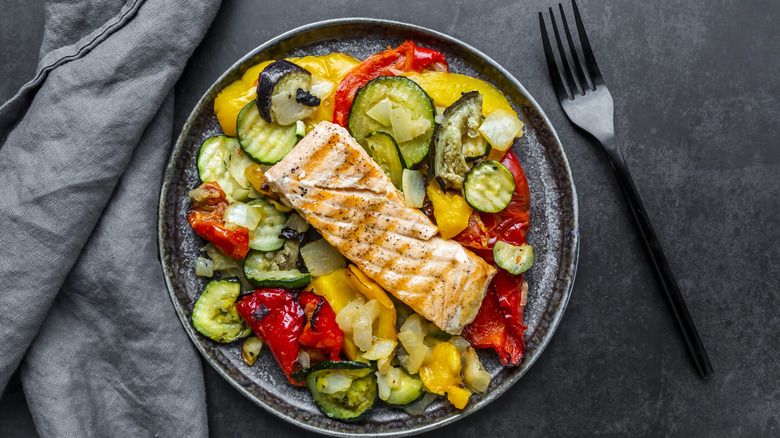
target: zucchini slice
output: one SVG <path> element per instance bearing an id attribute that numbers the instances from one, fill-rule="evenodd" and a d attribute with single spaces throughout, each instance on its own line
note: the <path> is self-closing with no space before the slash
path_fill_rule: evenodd
<path id="1" fill-rule="evenodd" d="M 310 369 L 306 378 L 307 385 L 312 394 L 313 399 L 322 412 L 329 417 L 338 420 L 351 422 L 361 420 L 373 406 L 377 396 L 377 385 L 374 370 L 370 365 L 361 362 L 343 361 L 323 361 L 317 363 Z"/>
<path id="2" fill-rule="evenodd" d="M 348 119 L 349 131 L 362 146 L 367 147 L 366 138 L 369 134 L 378 131 L 390 133 L 397 143 L 406 165 L 413 167 L 422 161 L 428 153 L 429 148 L 435 125 L 435 108 L 432 100 L 422 88 L 410 79 L 403 77 L 381 76 L 370 81 L 356 92 Z"/>
<path id="3" fill-rule="evenodd" d="M 283 287 L 289 289 L 300 289 L 311 283 L 311 274 L 307 273 L 301 273 L 298 269 L 292 268 L 294 266 L 281 250 L 272 252 L 256 251 L 252 251 L 246 256 L 243 267 L 244 274 L 248 281 L 255 286 L 260 287 Z"/>
<path id="4" fill-rule="evenodd" d="M 247 199 L 250 193 L 248 185 L 242 185 L 229 170 L 248 163 L 240 160 L 247 158 L 239 152 L 240 146 L 237 139 L 223 135 L 209 138 L 201 145 L 197 162 L 199 178 L 202 182 L 215 181 L 225 193 L 230 201 L 237 200 L 242 201 Z"/>
<path id="5" fill-rule="evenodd" d="M 249 231 L 249 248 L 254 250 L 271 251 L 281 248 L 284 244 L 285 240 L 279 236 L 285 226 L 287 220 L 286 215 L 269 202 L 263 199 L 256 199 L 248 203 L 248 205 L 257 207 L 262 209 L 264 213 L 264 218 L 255 229 Z"/>
<path id="6" fill-rule="evenodd" d="M 515 190 L 515 181 L 511 172 L 502 164 L 496 161 L 490 160 L 479 163 L 469 171 L 463 184 L 463 194 L 469 205 L 480 211 L 490 213 L 495 213 L 505 209 L 511 200 Z"/>
<path id="7" fill-rule="evenodd" d="M 534 252 L 532 247 L 527 244 L 517 246 L 501 241 L 497 241 L 493 249 L 494 260 L 499 267 L 505 269 L 513 275 L 517 275 L 526 271 L 532 266 L 534 258 Z"/>
<path id="8" fill-rule="evenodd" d="M 238 140 L 243 151 L 251 158 L 261 164 L 274 164 L 282 159 L 297 144 L 296 127 L 295 123 L 285 126 L 274 123 L 268 123 L 261 117 L 254 100 L 243 107 L 237 118 L 237 130 Z"/>
<path id="9" fill-rule="evenodd" d="M 257 90 L 257 106 L 260 114 L 264 121 L 281 125 L 287 125 L 292 124 L 309 116 L 320 103 L 320 99 L 310 93 L 312 76 L 309 71 L 287 60 L 278 60 L 268 65 L 259 75 Z"/>
<path id="10" fill-rule="evenodd" d="M 397 383 L 396 387 L 391 387 L 389 398 L 385 402 L 389 404 L 402 406 L 413 402 L 422 397 L 424 393 L 423 388 L 423 383 L 418 374 L 411 375 L 401 368 L 399 368 L 400 374 L 399 382 Z"/>
<path id="11" fill-rule="evenodd" d="M 217 342 L 228 343 L 250 334 L 251 330 L 237 311 L 235 305 L 241 290 L 240 282 L 229 280 L 211 281 L 196 302 L 192 314 L 193 327 L 203 335 Z"/>
<path id="12" fill-rule="evenodd" d="M 367 135 L 365 139 L 369 153 L 374 160 L 383 170 L 390 179 L 396 188 L 402 189 L 403 172 L 406 167 L 404 160 L 398 145 L 392 136 L 385 132 L 376 131 Z"/>
<path id="13" fill-rule="evenodd" d="M 467 161 L 486 154 L 487 142 L 478 130 L 481 120 L 483 96 L 478 91 L 472 91 L 463 95 L 445 110 L 442 116 L 441 124 L 436 127 L 432 144 L 433 151 L 429 154 L 429 171 L 437 180 L 442 188 L 461 188 L 466 174 L 469 170 L 470 166 Z"/>

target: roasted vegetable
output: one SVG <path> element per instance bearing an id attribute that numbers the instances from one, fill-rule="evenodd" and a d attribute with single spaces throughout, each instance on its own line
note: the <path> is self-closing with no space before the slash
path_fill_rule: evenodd
<path id="1" fill-rule="evenodd" d="M 381 76 L 393 76 L 398 72 L 420 72 L 429 68 L 435 69 L 439 71 L 448 72 L 448 65 L 446 60 L 440 52 L 416 46 L 413 42 L 407 41 L 398 47 L 374 54 L 349 71 L 347 75 L 340 82 L 335 94 L 333 122 L 345 127 L 348 123 L 348 119 L 356 92 L 370 81 Z"/>
<path id="2" fill-rule="evenodd" d="M 502 164 L 496 161 L 488 160 L 480 163 L 473 167 L 467 174 L 463 187 L 463 195 L 467 202 L 474 208 L 482 212 L 495 213 L 504 210 L 512 199 L 515 189 L 515 181 L 511 172 Z"/>
<path id="3" fill-rule="evenodd" d="M 284 246 L 285 240 L 279 237 L 282 230 L 285 226 L 287 219 L 286 215 L 275 207 L 272 203 L 263 199 L 258 199 L 249 202 L 248 205 L 258 210 L 262 216 L 262 218 L 255 228 L 249 231 L 249 242 L 248 244 L 251 249 L 265 251 L 274 251 Z"/>
<path id="4" fill-rule="evenodd" d="M 525 243 L 525 235 L 528 229 L 530 216 L 530 194 L 527 181 L 521 166 L 514 153 L 510 149 L 500 161 L 513 175 L 515 182 L 515 189 L 510 202 L 506 208 L 497 213 L 487 213 L 473 214 L 469 220 L 468 227 L 453 239 L 467 247 L 475 249 L 491 249 L 498 239 L 518 246 Z"/>
<path id="5" fill-rule="evenodd" d="M 495 261 L 498 266 L 505 269 L 510 273 L 514 275 L 520 274 L 528 270 L 532 265 L 534 258 L 533 248 L 527 244 L 517 246 L 501 241 L 497 241 L 493 249 L 493 256 Z"/>
<path id="6" fill-rule="evenodd" d="M 470 342 L 475 348 L 493 348 L 497 353 L 502 364 L 506 366 L 516 365 L 520 362 L 525 348 L 524 333 L 527 328 L 522 322 L 523 318 L 523 301 L 524 274 L 514 276 L 500 269 L 490 284 L 486 295 L 475 319 L 463 329 L 462 336 Z M 492 253 L 482 250 L 479 255 L 490 257 Z"/>
<path id="7" fill-rule="evenodd" d="M 289 381 L 295 385 L 302 385 L 291 377 L 292 373 L 302 368 L 298 361 L 300 346 L 298 339 L 303 331 L 306 319 L 303 309 L 295 299 L 295 295 L 288 290 L 280 288 L 257 289 L 253 294 L 245 298 L 236 305 L 237 310 L 261 340 L 266 343 Z"/>
<path id="8" fill-rule="evenodd" d="M 283 254 L 281 250 L 271 252 L 257 251 L 251 251 L 246 257 L 244 262 L 243 271 L 246 278 L 252 285 L 263 288 L 272 287 L 281 287 L 289 289 L 301 289 L 310 283 L 312 276 L 308 273 L 301 273 L 298 269 L 294 268 L 294 263 L 289 263 L 291 260 Z"/>
<path id="9" fill-rule="evenodd" d="M 478 91 L 473 91 L 465 94 L 444 111 L 441 122 L 437 126 L 433 137 L 432 150 L 429 156 L 429 178 L 435 178 L 443 188 L 461 188 L 465 177 L 470 168 L 466 159 L 471 158 L 485 154 L 486 142 L 478 130 L 481 121 L 482 105 L 483 97 Z"/>
<path id="10" fill-rule="evenodd" d="M 374 404 L 377 393 L 377 386 L 373 369 L 367 364 L 361 362 L 339 361 L 334 362 L 327 361 L 316 364 L 310 371 L 306 380 L 307 385 L 315 402 L 322 412 L 331 418 L 344 421 L 357 421 L 363 418 Z"/>
<path id="11" fill-rule="evenodd" d="M 430 180 L 427 189 L 427 195 L 433 207 L 433 214 L 443 239 L 451 239 L 468 227 L 472 209 L 462 196 L 453 193 L 443 192 L 438 183 Z"/>
<path id="12" fill-rule="evenodd" d="M 378 392 L 379 398 L 389 404 L 396 405 L 407 405 L 419 399 L 423 394 L 423 382 L 417 374 L 411 375 L 399 367 L 393 367 L 384 374 L 377 372 Z"/>
<path id="13" fill-rule="evenodd" d="M 402 176 L 402 189 L 407 204 L 412 207 L 421 208 L 423 205 L 426 192 L 425 180 L 421 172 L 416 170 L 404 169 Z"/>
<path id="14" fill-rule="evenodd" d="M 328 360 L 334 361 L 339 359 L 339 353 L 341 352 L 344 335 L 336 322 L 336 316 L 332 308 L 324 298 L 309 291 L 301 291 L 296 299 L 303 309 L 306 316 L 307 322 L 298 340 L 313 361 Z"/>
<path id="15" fill-rule="evenodd" d="M 309 71 L 287 60 L 280 60 L 270 63 L 260 74 L 258 80 L 256 104 L 260 115 L 266 123 L 275 123 L 282 126 L 292 124 L 309 116 L 313 111 L 312 107 L 320 105 L 320 99 L 310 93 L 312 76 Z"/>
<path id="16" fill-rule="evenodd" d="M 192 314 L 193 325 L 197 331 L 215 341 L 223 343 L 227 343 L 248 335 L 251 331 L 237 311 L 235 302 L 239 295 L 241 287 L 238 282 L 224 280 L 210 282 L 196 302 Z"/>
<path id="17" fill-rule="evenodd" d="M 249 250 L 249 234 L 248 229 L 243 227 L 227 228 L 223 217 L 228 204 L 225 194 L 216 182 L 206 182 L 189 193 L 193 203 L 187 216 L 188 222 L 198 235 L 210 241 L 225 254 L 233 258 L 243 258 Z"/>
<path id="18" fill-rule="evenodd" d="M 297 144 L 296 127 L 295 123 L 285 126 L 267 122 L 262 119 L 254 101 L 245 105 L 238 115 L 236 124 L 238 139 L 243 151 L 256 162 L 263 164 L 273 164 L 281 160 Z"/>
<path id="19" fill-rule="evenodd" d="M 346 267 L 346 260 L 339 252 L 324 239 L 320 239 L 305 245 L 301 248 L 301 255 L 307 268 L 312 275 L 317 276 L 331 274 L 334 270 Z"/>
<path id="20" fill-rule="evenodd" d="M 460 355 L 456 348 L 451 344 L 447 342 L 441 342 L 434 347 L 432 352 L 433 360 L 429 363 L 421 367 L 419 374 L 426 388 L 431 392 L 441 395 L 447 395 L 448 400 L 458 409 L 464 409 L 472 392 L 462 386 L 462 380 L 460 374 L 461 364 Z"/>
<path id="21" fill-rule="evenodd" d="M 372 80 L 359 89 L 355 96 L 350 113 L 348 127 L 351 134 L 362 146 L 367 147 L 366 137 L 372 132 L 381 131 L 390 133 L 397 143 L 406 166 L 413 167 L 425 158 L 428 152 L 435 125 L 435 109 L 431 100 L 419 86 L 410 80 L 403 77 L 382 76 Z"/>
<path id="22" fill-rule="evenodd" d="M 243 344 L 242 349 L 242 358 L 248 366 L 252 366 L 255 362 L 263 346 L 263 342 L 256 336 L 251 336 L 246 339 Z"/>
<path id="23" fill-rule="evenodd" d="M 402 155 L 398 145 L 391 135 L 385 132 L 374 132 L 369 134 L 365 138 L 365 142 L 369 153 L 374 160 L 390 179 L 396 188 L 401 189 L 402 185 L 403 172 L 406 166 Z"/>
<path id="24" fill-rule="evenodd" d="M 386 339 L 395 341 L 397 339 L 396 328 L 396 310 L 393 302 L 383 288 L 354 265 L 350 265 L 347 276 L 352 282 L 353 286 L 369 300 L 376 299 L 382 307 L 382 309 L 378 317 L 375 335 L 380 339 Z"/>
<path id="25" fill-rule="evenodd" d="M 243 173 L 244 168 L 253 162 L 241 151 L 239 143 L 235 138 L 224 136 L 215 136 L 208 139 L 202 144 L 199 152 L 197 164 L 199 177 L 202 182 L 215 181 L 225 193 L 228 200 L 247 200 L 251 193 L 249 182 Z"/>
<path id="26" fill-rule="evenodd" d="M 495 150 L 503 151 L 507 150 L 511 145 L 515 138 L 523 135 L 522 129 L 524 125 L 515 114 L 504 110 L 497 109 L 490 113 L 485 119 L 479 127 L 479 131 Z"/>

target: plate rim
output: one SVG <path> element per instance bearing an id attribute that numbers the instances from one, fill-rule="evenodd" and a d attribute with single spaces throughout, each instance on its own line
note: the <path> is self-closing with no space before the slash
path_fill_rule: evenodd
<path id="1" fill-rule="evenodd" d="M 580 246 L 578 198 L 569 162 L 557 133 L 546 114 L 528 91 L 508 70 L 481 51 L 470 45 L 445 33 L 414 24 L 393 20 L 362 17 L 347 17 L 322 20 L 297 27 L 282 33 L 249 51 L 225 70 L 204 93 L 193 108 L 182 127 L 170 155 L 163 178 L 158 209 L 158 250 L 166 287 L 179 319 L 192 342 L 201 355 L 221 377 L 250 401 L 283 420 L 309 431 L 337 436 L 373 436 L 390 437 L 414 435 L 434 430 L 464 418 L 493 402 L 521 379 L 536 361 L 550 342 L 561 321 L 571 295 L 576 275 Z M 176 296 L 171 278 L 175 275 L 166 262 L 168 258 L 165 249 L 165 216 L 172 178 L 185 145 L 184 133 L 189 131 L 200 109 L 212 93 L 212 89 L 243 64 L 259 54 L 289 39 L 304 33 L 332 26 L 374 24 L 413 30 L 462 48 L 471 52 L 500 73 L 519 90 L 537 112 L 558 147 L 560 155 L 559 165 L 563 168 L 567 184 L 571 192 L 571 230 L 567 230 L 571 241 L 572 252 L 570 262 L 562 264 L 561 269 L 570 273 L 555 312 L 543 337 L 537 345 L 536 352 L 518 373 L 503 381 L 475 406 L 451 416 L 444 417 L 427 424 L 414 426 L 410 429 L 364 433 L 356 433 L 326 429 L 284 414 L 253 394 L 214 362 L 198 340 L 194 330 L 184 316 L 186 312 Z"/>

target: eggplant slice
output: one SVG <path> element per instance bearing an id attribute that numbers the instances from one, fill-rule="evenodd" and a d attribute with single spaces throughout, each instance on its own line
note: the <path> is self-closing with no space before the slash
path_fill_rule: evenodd
<path id="1" fill-rule="evenodd" d="M 483 96 L 477 91 L 472 91 L 464 94 L 444 111 L 442 123 L 437 125 L 432 142 L 432 150 L 429 156 L 429 170 L 439 183 L 442 188 L 461 188 L 466 174 L 472 166 L 466 161 L 484 155 L 488 147 L 487 142 L 478 130 L 481 123 Z"/>
<path id="2" fill-rule="evenodd" d="M 270 64 L 260 73 L 258 81 L 256 104 L 261 117 L 268 123 L 275 123 L 283 126 L 292 124 L 307 117 L 313 112 L 313 107 L 320 105 L 320 99 L 310 93 L 312 76 L 309 71 L 291 62 L 284 60 L 279 60 Z"/>

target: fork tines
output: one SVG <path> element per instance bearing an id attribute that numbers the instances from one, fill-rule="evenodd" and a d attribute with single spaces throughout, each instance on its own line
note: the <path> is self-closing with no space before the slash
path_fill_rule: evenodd
<path id="1" fill-rule="evenodd" d="M 572 7 L 581 45 L 584 62 L 581 62 L 564 12 L 563 6 L 559 3 L 560 18 L 569 48 L 569 53 L 571 61 L 571 66 L 562 42 L 552 7 L 549 8 L 549 14 L 561 62 L 559 69 L 555 54 L 550 42 L 543 14 L 539 11 L 539 18 L 544 50 L 549 70 L 557 96 L 560 100 L 564 98 L 573 99 L 575 94 L 584 95 L 587 90 L 595 91 L 598 86 L 605 84 L 597 65 L 575 0 L 572 0 Z"/>

